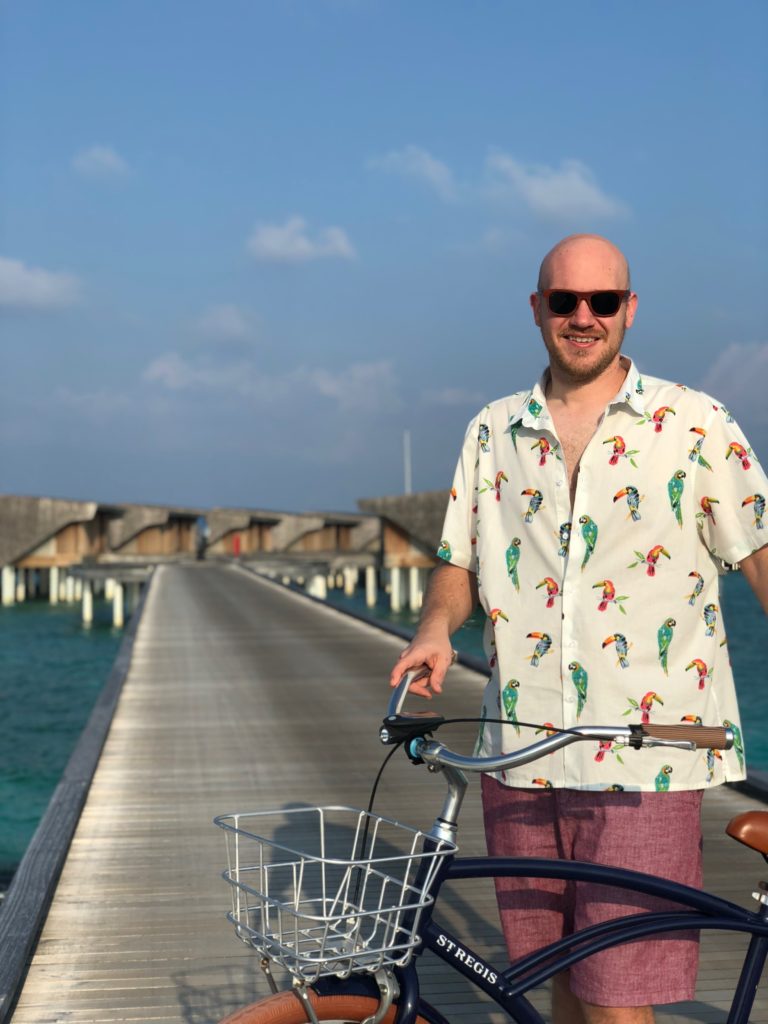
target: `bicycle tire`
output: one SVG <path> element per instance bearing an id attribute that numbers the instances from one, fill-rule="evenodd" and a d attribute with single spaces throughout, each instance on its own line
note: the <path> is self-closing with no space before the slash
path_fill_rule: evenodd
<path id="1" fill-rule="evenodd" d="M 219 1024 L 309 1024 L 301 1003 L 294 993 L 286 991 L 266 998 L 234 1012 L 222 1020 Z M 320 996 L 310 991 L 310 1001 L 319 1021 L 329 1024 L 358 1024 L 374 1013 L 379 1005 L 375 998 L 354 994 L 347 994 Z M 393 1024 L 397 1008 L 394 1004 L 387 1013 L 382 1024 Z M 428 1024 L 424 1017 L 418 1015 L 415 1024 Z"/>

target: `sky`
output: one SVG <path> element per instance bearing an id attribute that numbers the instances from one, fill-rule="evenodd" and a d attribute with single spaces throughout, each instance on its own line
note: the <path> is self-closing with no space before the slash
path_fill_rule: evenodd
<path id="1" fill-rule="evenodd" d="M 705 389 L 731 409 L 759 455 L 768 452 L 768 318 L 761 309 L 768 279 L 768 6 L 763 0 L 647 0 L 643 2 L 483 0 L 3 0 L 0 14 L 0 492 L 104 501 L 309 511 L 355 510 L 357 499 L 404 491 L 403 432 L 410 432 L 414 491 L 448 487 L 467 423 L 486 402 L 532 385 L 545 365 L 544 348 L 527 306 L 541 258 L 560 237 L 575 231 L 598 232 L 615 241 L 629 257 L 640 309 L 624 346 L 643 372 Z"/>

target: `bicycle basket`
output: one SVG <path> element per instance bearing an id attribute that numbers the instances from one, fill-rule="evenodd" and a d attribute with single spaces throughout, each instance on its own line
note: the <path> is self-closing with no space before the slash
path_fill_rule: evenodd
<path id="1" fill-rule="evenodd" d="M 218 816 L 214 823 L 226 831 L 228 868 L 222 875 L 231 886 L 232 908 L 227 916 L 241 939 L 248 945 L 309 983 L 324 975 L 348 976 L 352 971 L 374 971 L 386 965 L 405 965 L 420 941 L 418 927 L 423 909 L 433 901 L 428 890 L 443 857 L 456 850 L 455 844 L 437 840 L 423 832 L 364 811 L 346 807 L 301 807 L 282 810 Z"/>

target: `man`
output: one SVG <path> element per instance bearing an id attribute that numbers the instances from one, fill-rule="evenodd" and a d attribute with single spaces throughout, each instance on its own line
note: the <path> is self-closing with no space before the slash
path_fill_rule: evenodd
<path id="1" fill-rule="evenodd" d="M 492 673 L 484 694 L 483 718 L 507 720 L 506 726 L 486 724 L 478 741 L 481 754 L 499 754 L 530 742 L 518 722 L 543 722 L 559 727 L 627 721 L 733 723 L 739 720 L 718 598 L 718 566 L 737 562 L 768 612 L 768 557 L 761 518 L 768 482 L 730 413 L 708 396 L 656 378 L 642 377 L 620 348 L 638 307 L 624 256 L 610 241 L 590 234 L 561 240 L 544 259 L 531 307 L 548 353 L 549 367 L 534 388 L 490 404 L 470 423 L 451 493 L 439 554 L 446 562 L 433 575 L 417 634 L 401 655 L 390 679 L 394 686 L 408 669 L 426 665 L 431 673 L 412 688 L 426 698 L 440 692 L 451 657 L 450 637 L 480 600 L 488 615 L 485 644 Z M 700 803 L 704 788 L 744 777 L 743 746 L 726 753 L 619 749 L 615 745 L 578 743 L 500 778 L 483 776 L 483 800 L 489 851 L 492 855 L 567 857 L 649 871 L 692 885 L 701 885 Z M 697 936 L 676 934 L 600 953 L 554 979 L 553 1018 L 557 1024 L 650 1024 L 653 1004 L 693 998 L 698 954 Z M 501 878 L 496 884 L 502 922 L 512 959 L 599 920 L 659 907 L 646 897 L 626 898 L 589 885 Z"/>

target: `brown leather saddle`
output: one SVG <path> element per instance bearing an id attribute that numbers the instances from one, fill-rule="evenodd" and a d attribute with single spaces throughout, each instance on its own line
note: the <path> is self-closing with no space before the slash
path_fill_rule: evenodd
<path id="1" fill-rule="evenodd" d="M 768 811 L 748 811 L 735 816 L 728 824 L 725 830 L 728 835 L 745 845 L 760 852 L 768 858 Z"/>

